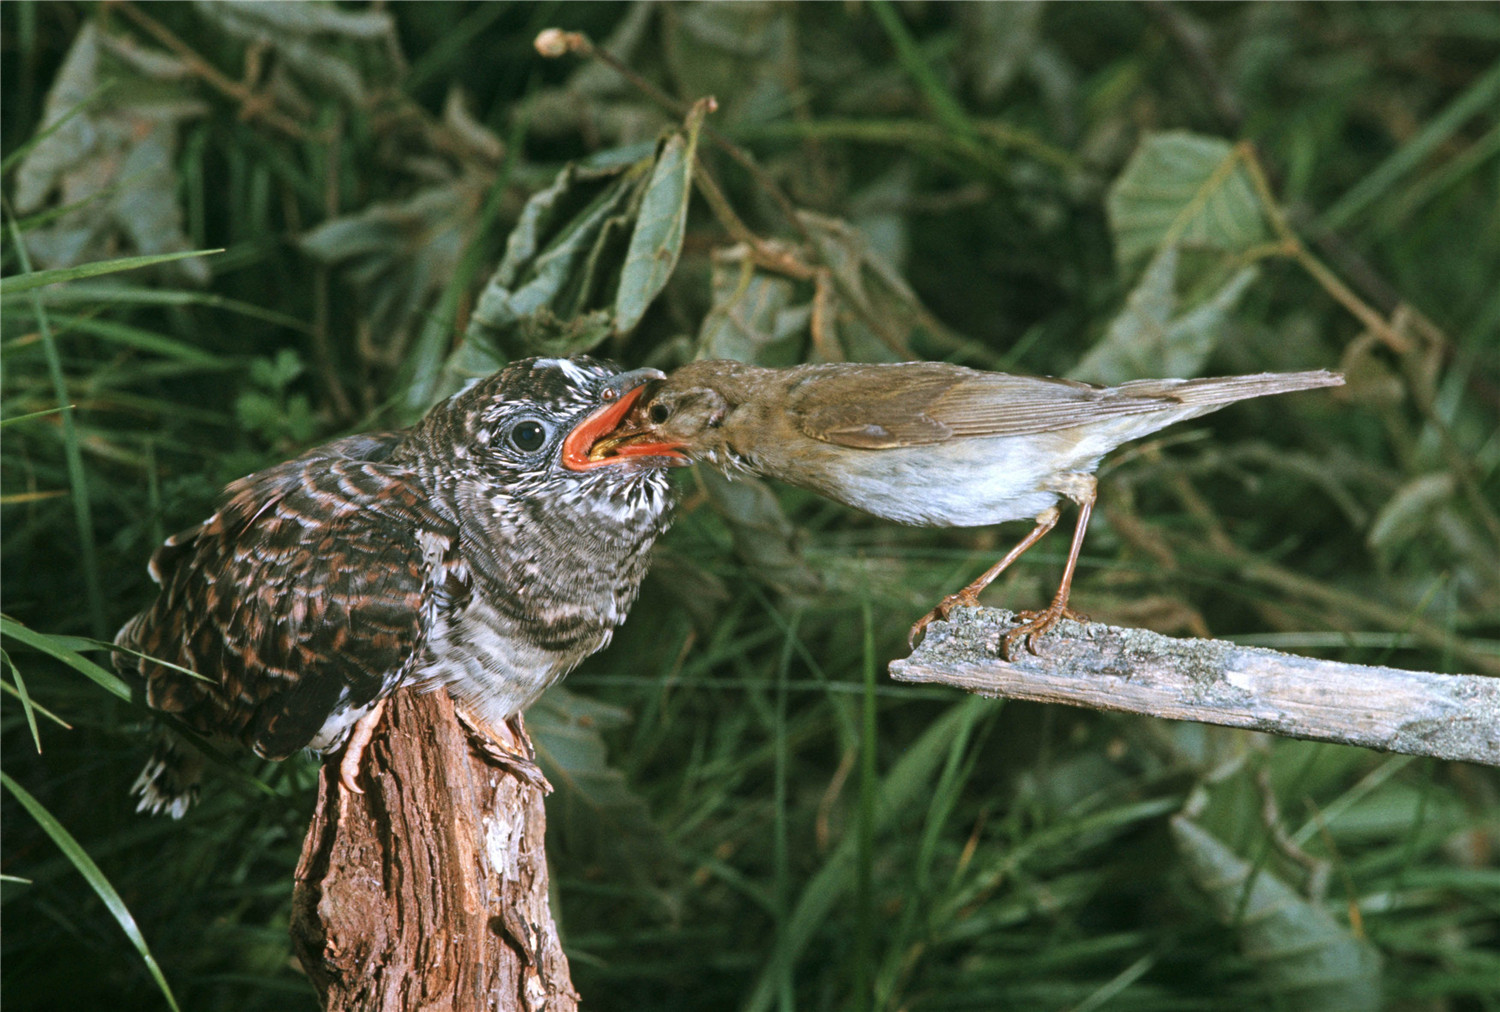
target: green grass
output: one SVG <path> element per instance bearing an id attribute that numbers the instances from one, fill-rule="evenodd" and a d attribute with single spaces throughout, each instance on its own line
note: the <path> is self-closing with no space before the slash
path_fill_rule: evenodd
<path id="1" fill-rule="evenodd" d="M 203 519 L 223 483 L 325 438 L 401 419 L 439 377 L 524 206 L 568 161 L 626 148 L 633 160 L 680 122 L 601 65 L 536 57 L 530 39 L 549 24 L 584 30 L 678 100 L 718 97 L 707 125 L 754 157 L 756 175 L 705 134 L 679 265 L 634 332 L 596 349 L 632 366 L 676 364 L 703 342 L 784 363 L 812 356 L 813 273 L 743 272 L 717 191 L 751 234 L 791 245 L 805 267 L 825 268 L 833 338 L 852 357 L 888 357 L 893 339 L 920 355 L 1033 373 L 1067 374 L 1106 336 L 1141 279 L 1144 261 L 1117 262 L 1110 192 L 1144 137 L 1169 130 L 1255 145 L 1220 163 L 1211 143 L 1196 148 L 1216 181 L 1147 178 L 1146 199 L 1184 191 L 1207 209 L 1161 230 L 1190 237 L 1172 275 L 1173 322 L 1253 265 L 1254 279 L 1214 324 L 1202 374 L 1334 366 L 1350 374 L 1346 390 L 1242 405 L 1118 454 L 1102 471 L 1100 506 L 1081 563 L 1075 603 L 1103 621 L 1226 636 L 1341 660 L 1495 674 L 1500 663 L 1500 294 L 1500 154 L 1492 112 L 1500 13 L 1485 5 L 662 5 L 389 5 L 399 42 L 342 8 L 317 33 L 280 23 L 245 96 L 247 48 L 226 8 L 0 4 L 4 213 L 0 329 L 4 820 L 0 999 L 13 1008 L 315 1008 L 286 940 L 292 871 L 312 805 L 313 762 L 229 758 L 183 823 L 134 815 L 126 791 L 148 752 L 152 717 L 114 693 L 106 653 L 91 648 L 152 597 L 144 562 L 165 535 Z M 897 685 L 884 675 L 913 619 L 996 558 L 1021 532 L 900 530 L 786 488 L 768 503 L 679 473 L 684 503 L 630 622 L 569 680 L 578 699 L 531 723 L 558 754 L 592 755 L 601 734 L 613 774 L 548 802 L 556 910 L 579 989 L 591 1008 L 1212 1010 L 1328 1007 L 1303 965 L 1258 943 L 1296 934 L 1333 961 L 1333 994 L 1381 993 L 1392 1010 L 1500 1010 L 1500 779 L 1489 769 Z M 164 55 L 163 30 L 223 76 L 149 76 L 105 51 L 95 80 L 71 80 L 72 119 L 50 130 L 44 106 L 84 25 Z M 1055 533 L 987 597 L 1027 607 L 1049 596 L 1066 543 Z M 628 243 L 603 243 L 576 305 L 611 305 Z M 113 148 L 71 151 L 49 170 L 27 161 L 86 121 Z M 1219 232 L 1301 240 L 1301 249 L 1233 246 Z M 1287 886 L 1279 921 L 1261 919 L 1259 883 Z M 142 123 L 166 123 L 173 142 L 149 159 Z M 143 271 L 91 278 L 137 255 L 158 261 Z M 66 225 L 93 236 L 59 262 Z M 833 224 L 786 219 L 785 205 L 818 212 Z"/>

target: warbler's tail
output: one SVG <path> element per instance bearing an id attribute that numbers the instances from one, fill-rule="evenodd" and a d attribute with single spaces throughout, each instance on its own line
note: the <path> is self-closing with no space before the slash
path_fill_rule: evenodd
<path id="1" fill-rule="evenodd" d="M 1321 387 L 1340 386 L 1346 382 L 1341 374 L 1323 370 L 1301 372 L 1265 373 L 1183 380 L 1150 379 L 1127 382 L 1116 388 L 1119 392 L 1139 396 L 1162 396 L 1174 398 L 1186 405 L 1201 406 L 1207 409 L 1241 400 Z"/>

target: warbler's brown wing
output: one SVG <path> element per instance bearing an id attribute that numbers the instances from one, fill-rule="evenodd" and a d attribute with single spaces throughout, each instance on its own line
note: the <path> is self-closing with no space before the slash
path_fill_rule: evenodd
<path id="1" fill-rule="evenodd" d="M 168 540 L 152 559 L 152 575 L 163 587 L 157 602 L 122 628 L 117 643 L 202 675 L 199 679 L 148 658 L 117 652 L 114 663 L 126 674 L 144 679 L 149 705 L 177 715 L 204 735 L 239 739 L 267 758 L 282 758 L 309 744 L 330 720 L 394 691 L 408 674 L 424 643 L 433 601 L 452 595 L 452 588 L 434 585 L 444 579 L 443 560 L 457 540 L 455 526 L 431 510 L 409 471 L 381 462 L 396 435 L 345 439 L 233 483 L 221 508 L 203 524 Z"/>
<path id="2" fill-rule="evenodd" d="M 882 365 L 834 365 L 806 367 L 806 376 L 795 384 L 787 403 L 800 428 L 809 436 L 838 445 L 876 449 L 937 443 L 956 436 L 995 436 L 1028 434 L 1062 429 L 1105 418 L 1156 411 L 1180 403 L 1165 386 L 1143 384 L 1133 390 L 1099 387 L 1071 380 L 1020 376 L 974 370 L 938 362 Z"/>

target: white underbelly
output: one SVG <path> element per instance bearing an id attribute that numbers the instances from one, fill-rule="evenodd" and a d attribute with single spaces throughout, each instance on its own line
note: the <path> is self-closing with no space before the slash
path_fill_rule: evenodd
<path id="1" fill-rule="evenodd" d="M 438 617 L 428 638 L 431 661 L 415 673 L 418 683 L 433 687 L 445 685 L 453 696 L 494 726 L 531 705 L 546 690 L 586 656 L 606 645 L 610 632 L 602 632 L 597 643 L 565 653 L 546 649 L 515 632 L 512 620 L 498 613 L 478 594 L 467 609 L 453 617 Z"/>
<path id="2" fill-rule="evenodd" d="M 907 524 L 927 526 L 980 526 L 1035 517 L 1058 500 L 1058 493 L 1045 487 L 1059 461 L 1018 437 L 960 440 L 936 446 L 920 446 L 863 451 L 838 450 L 838 466 L 817 471 L 830 477 L 826 484 L 815 485 L 795 480 L 802 475 L 778 475 L 874 515 Z"/>

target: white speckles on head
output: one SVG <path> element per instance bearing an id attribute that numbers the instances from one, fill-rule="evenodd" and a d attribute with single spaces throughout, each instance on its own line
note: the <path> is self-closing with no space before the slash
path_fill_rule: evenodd
<path id="1" fill-rule="evenodd" d="M 451 404 L 455 402 L 481 381 L 484 377 L 474 377 L 469 380 L 456 392 L 447 399 L 447 403 Z"/>
<path id="2" fill-rule="evenodd" d="M 534 364 L 534 368 L 557 368 L 572 382 L 579 385 L 589 385 L 594 378 L 586 371 L 576 363 L 568 359 L 558 358 L 538 358 Z"/>

